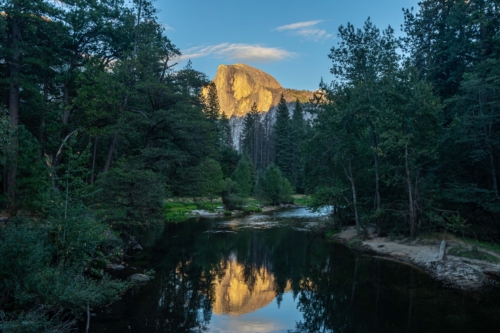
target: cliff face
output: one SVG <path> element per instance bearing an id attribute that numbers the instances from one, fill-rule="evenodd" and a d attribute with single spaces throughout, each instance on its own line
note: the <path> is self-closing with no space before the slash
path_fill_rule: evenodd
<path id="1" fill-rule="evenodd" d="M 250 111 L 253 103 L 257 103 L 258 111 L 262 112 L 261 117 L 268 117 L 272 124 L 275 118 L 274 114 L 282 92 L 287 103 L 291 114 L 293 110 L 297 99 L 302 103 L 306 103 L 313 97 L 314 92 L 304 90 L 284 89 L 275 78 L 259 69 L 243 64 L 235 64 L 233 65 L 220 65 L 213 81 L 216 85 L 221 111 L 225 112 L 230 120 L 230 124 L 232 129 L 233 143 L 236 149 L 239 149 L 239 144 L 244 116 Z M 206 96 L 208 90 L 205 88 L 202 93 Z M 309 118 L 308 114 L 304 117 Z"/>
<path id="2" fill-rule="evenodd" d="M 283 89 L 277 80 L 270 75 L 256 68 L 243 64 L 236 64 L 234 65 L 220 65 L 213 81 L 217 88 L 221 111 L 224 111 L 228 117 L 235 116 L 239 117 L 243 116 L 250 110 L 253 103 L 257 103 L 258 110 L 267 112 L 270 108 L 278 103 L 280 95 Z"/>

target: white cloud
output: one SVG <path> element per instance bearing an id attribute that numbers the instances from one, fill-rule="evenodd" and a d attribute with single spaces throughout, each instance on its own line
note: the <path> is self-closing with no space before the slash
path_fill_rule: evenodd
<path id="1" fill-rule="evenodd" d="M 299 22 L 291 24 L 280 26 L 272 30 L 279 31 L 288 31 L 292 34 L 301 36 L 308 39 L 317 41 L 333 37 L 333 35 L 328 33 L 325 29 L 320 29 L 315 26 L 322 22 L 324 20 L 316 20 L 310 21 Z"/>
<path id="2" fill-rule="evenodd" d="M 292 30 L 301 29 L 313 26 L 318 24 L 319 23 L 323 22 L 323 20 L 316 20 L 314 21 L 309 21 L 299 22 L 291 24 L 281 26 L 274 29 L 275 30 L 279 31 Z"/>
<path id="3" fill-rule="evenodd" d="M 208 56 L 212 56 L 229 59 L 230 60 L 253 61 L 266 62 L 283 60 L 290 57 L 294 56 L 295 54 L 280 48 L 268 47 L 252 44 L 238 44 L 222 43 L 222 44 L 206 46 L 194 47 L 183 51 L 183 55 L 178 58 L 178 61 L 180 61 Z"/>
<path id="4" fill-rule="evenodd" d="M 333 35 L 326 32 L 326 30 L 320 29 L 305 29 L 297 31 L 297 34 L 305 37 L 317 40 L 322 39 L 326 39 L 332 37 Z"/>
<path id="5" fill-rule="evenodd" d="M 169 25 L 165 23 L 164 22 L 163 27 L 166 31 L 171 31 L 175 30 L 174 28 Z"/>

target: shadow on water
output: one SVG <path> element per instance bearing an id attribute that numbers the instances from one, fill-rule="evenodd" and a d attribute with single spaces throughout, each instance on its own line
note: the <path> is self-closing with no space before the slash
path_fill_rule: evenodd
<path id="1" fill-rule="evenodd" d="M 140 238 L 145 250 L 129 263 L 140 270 L 154 268 L 157 277 L 148 284 L 134 287 L 123 298 L 92 319 L 90 332 L 362 332 L 500 332 L 500 294 L 498 290 L 482 295 L 464 293 L 444 288 L 419 271 L 408 266 L 359 255 L 340 245 L 310 237 L 296 226 L 315 221 L 321 217 L 302 210 L 289 210 L 267 215 L 254 215 L 237 219 L 169 224 L 158 230 L 151 230 Z M 135 273 L 130 268 L 125 274 Z"/>

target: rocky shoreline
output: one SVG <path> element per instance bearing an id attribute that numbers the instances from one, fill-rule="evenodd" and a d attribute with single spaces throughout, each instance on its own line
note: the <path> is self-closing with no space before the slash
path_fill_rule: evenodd
<path id="1" fill-rule="evenodd" d="M 387 237 L 378 237 L 374 234 L 370 234 L 370 236 L 363 240 L 357 237 L 356 231 L 354 227 L 350 227 L 328 238 L 343 244 L 353 249 L 369 255 L 410 265 L 424 271 L 437 280 L 443 283 L 444 286 L 462 290 L 483 290 L 500 282 L 500 264 L 494 263 L 488 261 L 472 259 L 454 256 L 449 253 L 449 249 L 458 245 L 451 241 L 445 248 L 441 249 L 441 260 L 440 255 L 440 247 L 443 245 L 438 241 L 422 244 L 414 240 L 408 240 L 396 241 L 392 240 Z M 498 254 L 493 255 L 500 259 Z"/>

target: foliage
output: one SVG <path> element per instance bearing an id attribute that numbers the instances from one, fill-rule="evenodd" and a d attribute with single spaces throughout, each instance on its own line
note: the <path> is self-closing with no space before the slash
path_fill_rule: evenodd
<path id="1" fill-rule="evenodd" d="M 221 193 L 222 199 L 225 209 L 230 211 L 232 210 L 239 209 L 243 206 L 245 202 L 245 198 L 240 195 L 239 191 L 238 184 L 230 178 L 226 178 L 224 182 L 224 186 Z"/>
<path id="2" fill-rule="evenodd" d="M 293 162 L 293 157 L 291 137 L 292 133 L 291 128 L 290 113 L 286 102 L 282 93 L 276 112 L 276 120 L 274 126 L 275 163 L 278 168 L 282 169 L 283 174 L 287 179 L 291 179 L 292 175 L 291 167 Z"/>
<path id="3" fill-rule="evenodd" d="M 275 164 L 271 163 L 264 172 L 262 170 L 257 176 L 255 194 L 257 197 L 273 205 L 277 205 L 285 203 L 293 203 L 292 194 L 292 188 L 289 182 L 282 174 L 279 168 Z"/>
<path id="4" fill-rule="evenodd" d="M 219 163 L 213 159 L 207 158 L 200 166 L 198 172 L 200 185 L 199 192 L 202 196 L 207 196 L 212 204 L 212 211 L 214 210 L 213 203 L 214 198 L 219 196 L 224 187 L 224 182 L 223 177 L 222 170 Z"/>
<path id="5" fill-rule="evenodd" d="M 145 168 L 141 162 L 121 160 L 118 165 L 110 170 L 98 179 L 96 186 L 100 188 L 98 195 L 98 202 L 101 207 L 101 213 L 108 224 L 115 228 L 128 228 L 134 225 L 147 226 L 157 223 L 163 220 L 162 211 L 162 207 L 165 196 L 165 189 L 159 175 Z"/>
<path id="6" fill-rule="evenodd" d="M 231 178 L 236 184 L 237 192 L 240 196 L 244 198 L 249 197 L 252 193 L 255 181 L 254 169 L 251 161 L 248 155 L 246 154 L 241 157 L 235 170 Z"/>

